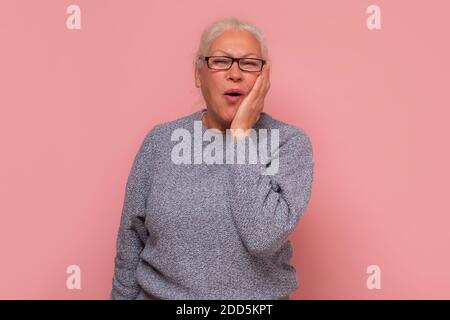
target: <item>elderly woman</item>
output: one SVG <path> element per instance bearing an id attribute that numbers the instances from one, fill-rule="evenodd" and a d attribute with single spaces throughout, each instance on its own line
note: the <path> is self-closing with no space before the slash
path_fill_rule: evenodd
<path id="1" fill-rule="evenodd" d="M 289 299 L 289 294 L 298 288 L 296 270 L 290 263 L 292 248 L 289 237 L 305 211 L 310 198 L 313 173 L 312 149 L 309 138 L 302 129 L 275 119 L 263 111 L 265 97 L 269 89 L 269 64 L 264 36 L 255 25 L 235 19 L 224 19 L 211 24 L 203 33 L 195 63 L 195 83 L 204 97 L 206 108 L 170 122 L 156 125 L 146 136 L 135 158 L 127 183 L 121 221 L 118 232 L 114 277 L 110 299 Z M 271 136 L 271 154 L 265 161 L 229 161 L 242 154 L 239 145 L 256 145 L 259 152 L 265 145 L 256 143 L 257 132 L 261 141 L 268 142 L 264 137 Z M 214 149 L 214 161 L 195 161 L 211 155 L 211 137 L 219 142 Z M 180 137 L 184 145 L 180 148 Z"/>

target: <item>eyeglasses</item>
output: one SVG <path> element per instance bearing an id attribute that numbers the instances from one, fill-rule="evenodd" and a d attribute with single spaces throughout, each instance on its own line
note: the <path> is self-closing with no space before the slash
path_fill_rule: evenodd
<path id="1" fill-rule="evenodd" d="M 207 61 L 208 68 L 216 70 L 229 70 L 234 62 L 237 61 L 239 66 L 240 70 L 244 71 L 253 72 L 260 72 L 263 66 L 266 62 L 265 60 L 254 58 L 236 58 L 225 56 L 207 56 L 203 58 Z"/>

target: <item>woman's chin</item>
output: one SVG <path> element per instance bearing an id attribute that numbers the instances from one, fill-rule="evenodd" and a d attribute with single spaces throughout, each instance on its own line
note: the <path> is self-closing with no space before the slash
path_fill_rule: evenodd
<path id="1" fill-rule="evenodd" d="M 232 122 L 237 111 L 237 108 L 231 107 L 229 107 L 229 106 L 222 110 L 221 115 L 223 121 L 227 123 L 231 123 Z"/>

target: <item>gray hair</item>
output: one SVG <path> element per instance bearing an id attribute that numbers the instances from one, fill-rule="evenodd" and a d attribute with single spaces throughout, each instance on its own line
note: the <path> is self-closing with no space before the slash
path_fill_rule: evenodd
<path id="1" fill-rule="evenodd" d="M 268 56 L 268 51 L 264 34 L 258 27 L 251 23 L 247 21 L 241 20 L 234 18 L 224 18 L 226 19 L 219 20 L 209 25 L 203 32 L 201 37 L 200 42 L 195 59 L 195 68 L 201 68 L 205 62 L 200 58 L 206 56 L 212 42 L 221 34 L 225 31 L 232 29 L 244 30 L 250 32 L 256 39 L 259 43 L 262 55 L 262 59 L 267 60 Z"/>

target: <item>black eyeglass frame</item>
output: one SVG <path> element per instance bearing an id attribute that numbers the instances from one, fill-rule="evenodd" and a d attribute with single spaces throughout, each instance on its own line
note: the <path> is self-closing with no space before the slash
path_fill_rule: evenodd
<path id="1" fill-rule="evenodd" d="M 227 56 L 206 56 L 202 58 L 204 58 L 209 69 L 222 71 L 229 70 L 232 66 L 235 61 L 237 61 L 239 69 L 242 71 L 247 72 L 261 72 L 263 68 L 264 64 L 266 64 L 266 60 L 257 58 L 251 58 L 245 57 L 239 58 L 235 58 Z M 230 66 L 226 69 L 217 69 L 210 67 L 209 63 L 209 59 L 213 57 L 216 58 L 226 58 L 231 59 L 231 63 Z M 243 70 L 240 65 L 240 60 L 245 60 L 254 60 L 261 61 L 261 69 L 256 71 Z"/>

